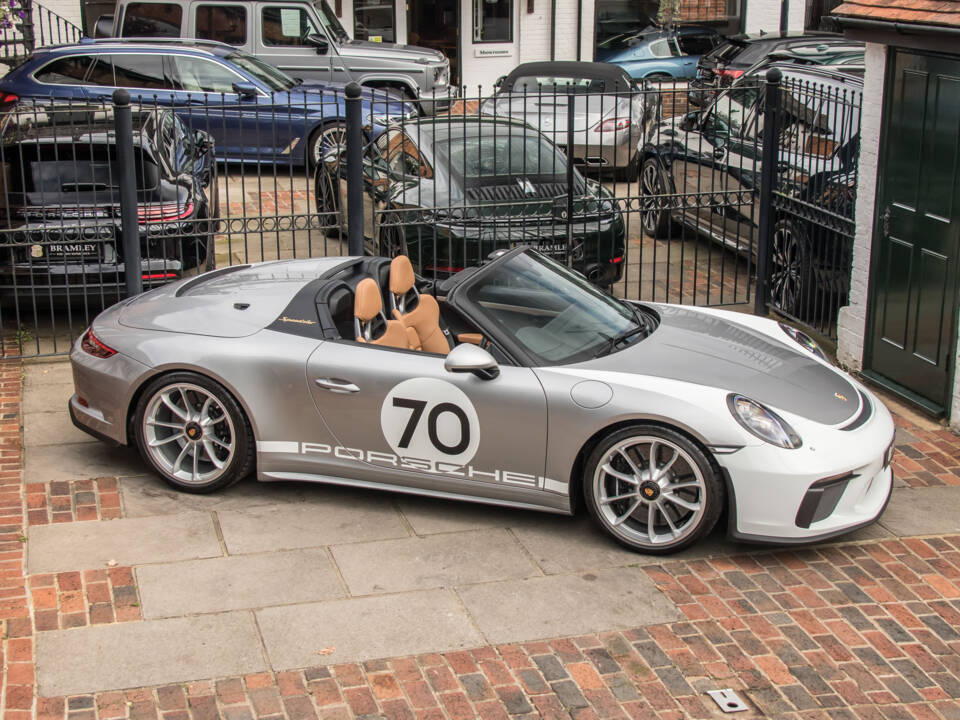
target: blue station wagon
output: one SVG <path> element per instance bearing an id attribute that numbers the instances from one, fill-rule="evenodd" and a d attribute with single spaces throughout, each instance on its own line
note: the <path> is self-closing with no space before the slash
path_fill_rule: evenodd
<path id="1" fill-rule="evenodd" d="M 207 132 L 214 138 L 216 158 L 228 161 L 315 165 L 327 148 L 342 143 L 345 137 L 345 101 L 343 84 L 306 84 L 229 45 L 199 40 L 192 46 L 160 40 L 132 41 L 100 40 L 36 50 L 25 62 L 0 80 L 0 102 L 9 103 L 36 100 L 108 101 L 117 87 L 126 88 L 140 104 L 174 107 L 178 116 L 193 129 Z M 416 107 L 389 91 L 364 89 L 361 100 L 367 138 L 378 136 L 388 122 L 417 115 Z"/>

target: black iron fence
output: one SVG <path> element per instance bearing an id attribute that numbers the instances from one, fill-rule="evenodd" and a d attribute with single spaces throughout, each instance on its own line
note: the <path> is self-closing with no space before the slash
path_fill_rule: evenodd
<path id="1" fill-rule="evenodd" d="M 93 101 L 26 101 L 0 117 L 0 350 L 28 355 L 64 354 L 99 310 L 132 293 L 216 267 L 254 262 L 357 253 L 408 254 L 421 274 L 436 280 L 486 261 L 492 251 L 522 245 L 536 246 L 621 298 L 716 306 L 770 307 L 829 336 L 847 290 L 860 97 L 823 85 L 742 81 L 701 108 L 688 104 L 685 84 L 664 83 L 615 92 L 539 79 L 509 95 L 469 97 L 432 116 L 421 116 L 416 106 L 382 89 L 351 100 L 344 89 L 328 88 L 319 98 L 290 92 L 165 94 L 156 90 L 134 97 L 129 110 L 106 97 Z"/>

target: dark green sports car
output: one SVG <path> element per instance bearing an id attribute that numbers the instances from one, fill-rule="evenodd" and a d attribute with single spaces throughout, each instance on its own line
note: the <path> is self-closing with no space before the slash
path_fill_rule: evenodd
<path id="1" fill-rule="evenodd" d="M 622 213 L 609 190 L 573 171 L 572 217 L 568 208 L 566 156 L 538 131 L 521 122 L 487 117 L 451 116 L 422 118 L 391 127 L 365 148 L 363 166 L 366 248 L 371 254 L 389 256 L 406 253 L 422 275 L 444 277 L 467 267 L 481 264 L 493 250 L 528 245 L 562 261 L 566 259 L 569 223 L 572 266 L 597 285 L 608 286 L 621 279 L 624 254 L 625 228 Z M 316 169 L 316 195 L 321 225 L 330 234 L 344 233 L 346 216 L 346 155 L 341 148 L 328 153 Z"/>

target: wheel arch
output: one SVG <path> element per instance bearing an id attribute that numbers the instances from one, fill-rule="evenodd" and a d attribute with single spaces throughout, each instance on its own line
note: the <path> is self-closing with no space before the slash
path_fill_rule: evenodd
<path id="1" fill-rule="evenodd" d="M 587 438 L 576 455 L 570 471 L 569 482 L 570 512 L 575 515 L 585 505 L 583 475 L 586 460 L 604 437 L 620 430 L 635 426 L 645 425 L 658 427 L 679 433 L 698 447 L 708 459 L 714 472 L 721 476 L 721 468 L 704 438 L 687 426 L 655 417 L 633 417 L 615 421 L 600 428 Z M 725 501 L 725 505 L 729 505 L 729 496 Z"/>
<path id="2" fill-rule="evenodd" d="M 254 443 L 256 443 L 259 433 L 253 414 L 242 396 L 232 384 L 219 375 L 210 372 L 208 368 L 178 365 L 179 366 L 163 366 L 155 368 L 153 372 L 141 377 L 137 386 L 131 396 L 126 409 L 126 415 L 124 419 L 125 445 L 130 446 L 134 445 L 134 422 L 136 408 L 145 390 L 150 384 L 163 377 L 181 372 L 190 372 L 204 377 L 222 386 L 231 396 L 240 408 L 250 426 L 253 436 Z M 256 446 L 254 456 L 256 462 Z"/>
<path id="3" fill-rule="evenodd" d="M 372 89 L 395 89 L 404 91 L 404 96 L 403 100 L 408 101 L 416 100 L 419 96 L 419 88 L 408 78 L 396 76 L 388 77 L 371 76 L 363 79 L 360 83 L 362 87 L 366 87 Z"/>

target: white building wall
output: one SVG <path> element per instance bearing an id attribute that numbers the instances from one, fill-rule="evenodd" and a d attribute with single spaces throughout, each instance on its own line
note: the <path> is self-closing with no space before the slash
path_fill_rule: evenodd
<path id="1" fill-rule="evenodd" d="M 746 0 L 744 4 L 745 20 L 745 31 L 750 34 L 764 32 L 770 33 L 779 31 L 782 1 L 778 0 Z M 806 7 L 806 0 L 789 0 L 789 6 L 788 31 L 802 31 L 804 27 Z"/>
<path id="2" fill-rule="evenodd" d="M 78 27 L 82 27 L 81 12 L 81 8 L 79 0 L 41 0 L 40 4 L 45 8 L 60 16 Z M 44 33 L 46 35 L 49 25 L 53 26 L 54 39 L 56 39 L 56 26 L 55 19 L 48 23 L 45 13 L 43 13 Z M 41 13 L 35 11 L 34 21 L 37 23 L 41 22 Z M 36 32 L 39 44 L 39 28 Z"/>
<path id="3" fill-rule="evenodd" d="M 857 196 L 855 212 L 855 226 L 849 304 L 840 309 L 838 320 L 838 363 L 851 370 L 861 370 L 862 364 L 866 323 L 867 297 L 873 232 L 884 88 L 886 73 L 887 46 L 875 43 L 866 43 L 864 86 L 862 105 Z"/>

